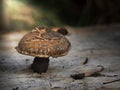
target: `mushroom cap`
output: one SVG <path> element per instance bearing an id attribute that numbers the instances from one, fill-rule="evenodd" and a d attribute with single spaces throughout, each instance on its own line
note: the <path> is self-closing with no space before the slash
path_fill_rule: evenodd
<path id="1" fill-rule="evenodd" d="M 67 35 L 69 33 L 67 29 L 64 27 L 51 27 L 50 29 L 53 31 L 60 33 L 64 35 Z"/>
<path id="2" fill-rule="evenodd" d="M 36 27 L 35 29 L 28 33 L 24 35 L 22 39 L 20 41 L 17 47 L 16 48 L 16 49 L 19 53 L 32 56 L 37 57 L 46 57 L 46 58 L 51 56 L 52 57 L 58 57 L 63 56 L 67 54 L 71 47 L 71 45 L 67 38 L 63 35 L 57 32 L 55 32 L 45 27 Z"/>

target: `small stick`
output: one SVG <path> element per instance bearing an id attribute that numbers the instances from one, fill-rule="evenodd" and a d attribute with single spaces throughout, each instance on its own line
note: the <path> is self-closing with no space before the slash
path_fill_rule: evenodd
<path id="1" fill-rule="evenodd" d="M 97 67 L 101 67 L 101 70 L 99 72 L 103 71 L 105 68 L 101 65 L 97 65 Z"/>
<path id="2" fill-rule="evenodd" d="M 117 77 L 119 75 L 111 75 L 105 74 L 101 74 L 101 76 L 108 77 Z"/>
<path id="3" fill-rule="evenodd" d="M 83 63 L 83 64 L 87 64 L 88 62 L 88 57 L 86 57 L 84 62 Z"/>
<path id="4" fill-rule="evenodd" d="M 103 84 L 107 84 L 115 82 L 120 81 L 120 79 L 116 79 L 116 80 L 109 81 L 107 82 L 103 82 Z"/>

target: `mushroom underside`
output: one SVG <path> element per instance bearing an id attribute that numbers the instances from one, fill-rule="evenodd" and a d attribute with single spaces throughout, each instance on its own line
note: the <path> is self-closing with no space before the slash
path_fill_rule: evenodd
<path id="1" fill-rule="evenodd" d="M 49 58 L 37 57 L 35 57 L 33 62 L 31 66 L 31 69 L 35 72 L 40 73 L 38 74 L 45 73 L 47 71 L 49 64 Z"/>

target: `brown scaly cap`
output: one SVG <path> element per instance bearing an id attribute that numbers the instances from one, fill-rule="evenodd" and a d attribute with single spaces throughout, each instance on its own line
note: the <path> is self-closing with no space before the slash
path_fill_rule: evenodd
<path id="1" fill-rule="evenodd" d="M 71 45 L 67 38 L 63 35 L 57 32 L 55 32 L 51 30 L 46 27 L 36 27 L 35 29 L 23 36 L 23 37 L 20 41 L 17 47 L 16 48 L 16 49 L 19 53 L 32 56 L 37 57 L 58 57 L 66 55 L 70 49 Z"/>
<path id="2" fill-rule="evenodd" d="M 64 35 L 67 35 L 69 33 L 67 29 L 64 27 L 51 27 L 50 29 L 53 31 L 60 33 Z"/>

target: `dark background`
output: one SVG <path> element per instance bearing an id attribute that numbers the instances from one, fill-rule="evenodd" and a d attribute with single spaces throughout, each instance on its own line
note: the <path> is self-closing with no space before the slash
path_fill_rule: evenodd
<path id="1" fill-rule="evenodd" d="M 0 27 L 2 31 L 5 30 L 13 30 L 30 29 L 37 25 L 56 26 L 64 26 L 66 25 L 78 27 L 85 26 L 102 25 L 115 24 L 120 22 L 120 0 L 5 0 L 0 0 L 0 12 L 1 10 L 0 17 Z M 29 23 L 31 22 L 27 19 L 26 21 L 26 18 L 30 18 L 29 17 L 35 22 L 33 23 Z M 18 20 L 19 15 L 21 15 L 20 18 Z M 30 11 L 29 9 L 31 9 L 31 13 Z M 25 9 L 26 7 L 28 9 Z M 24 6 L 25 8 L 23 8 Z M 7 19 L 7 23 L 6 21 Z M 7 8 L 9 9 L 6 9 Z"/>

